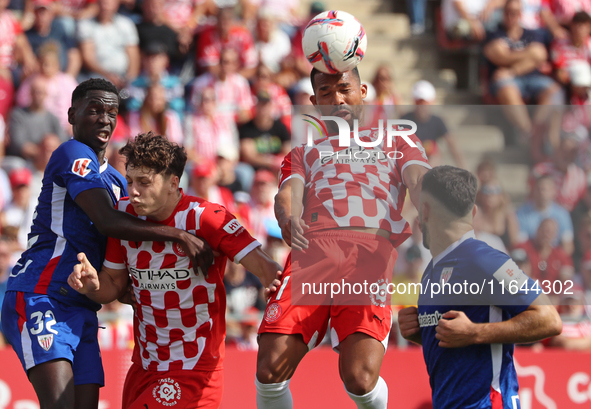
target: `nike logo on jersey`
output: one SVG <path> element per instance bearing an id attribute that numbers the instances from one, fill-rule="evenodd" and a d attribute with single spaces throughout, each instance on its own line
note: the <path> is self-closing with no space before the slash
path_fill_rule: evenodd
<path id="1" fill-rule="evenodd" d="M 90 162 L 91 164 L 91 159 L 87 158 L 79 158 L 74 161 L 71 169 L 73 173 L 79 176 L 84 177 L 91 171 L 89 168 Z"/>

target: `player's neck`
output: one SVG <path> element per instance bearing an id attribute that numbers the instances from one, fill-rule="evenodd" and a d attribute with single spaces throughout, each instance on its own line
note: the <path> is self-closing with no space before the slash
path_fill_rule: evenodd
<path id="1" fill-rule="evenodd" d="M 429 246 L 432 257 L 435 258 L 449 247 L 462 238 L 469 231 L 473 230 L 473 226 L 471 224 L 464 222 L 456 222 L 458 223 L 453 223 L 442 226 L 440 228 L 430 229 Z"/>

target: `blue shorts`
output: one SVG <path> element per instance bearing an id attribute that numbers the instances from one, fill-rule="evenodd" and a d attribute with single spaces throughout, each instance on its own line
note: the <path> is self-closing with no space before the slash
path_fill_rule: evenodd
<path id="1" fill-rule="evenodd" d="M 490 91 L 493 96 L 496 96 L 500 89 L 506 86 L 514 86 L 518 88 L 523 99 L 526 100 L 535 100 L 545 91 L 556 83 L 549 77 L 539 73 L 535 72 L 526 75 L 503 79 L 491 82 Z"/>
<path id="2" fill-rule="evenodd" d="M 98 324 L 96 313 L 88 309 L 66 305 L 46 295 L 11 291 L 7 290 L 2 307 L 2 330 L 7 339 L 19 357 L 25 371 L 39 364 L 57 359 L 66 359 L 71 362 L 73 371 L 75 385 L 90 384 L 98 384 L 104 387 L 104 375 L 101 356 L 97 338 Z"/>

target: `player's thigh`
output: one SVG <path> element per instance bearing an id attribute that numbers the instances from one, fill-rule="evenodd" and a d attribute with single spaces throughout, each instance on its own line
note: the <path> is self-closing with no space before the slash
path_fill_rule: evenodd
<path id="1" fill-rule="evenodd" d="M 75 399 L 74 379 L 71 364 L 68 360 L 62 359 L 58 359 L 42 363 L 31 368 L 28 372 L 29 380 L 33 386 L 39 401 L 41 409 L 48 408 L 54 408 L 74 409 Z"/>
<path id="2" fill-rule="evenodd" d="M 371 391 L 375 386 L 379 378 L 380 370 L 384 355 L 385 349 L 381 342 L 370 336 L 364 333 L 358 332 L 350 335 L 340 343 L 339 354 L 339 374 L 348 391 L 355 394 L 362 395 Z"/>
<path id="3" fill-rule="evenodd" d="M 286 381 L 292 377 L 297 367 L 309 349 L 301 334 L 289 334 L 271 333 L 267 332 L 259 335 L 259 347 L 257 355 L 257 379 L 262 383 L 276 383 Z"/>
<path id="4" fill-rule="evenodd" d="M 181 371 L 153 372 L 144 371 L 138 364 L 133 364 L 128 373 L 125 383 L 123 395 L 123 409 L 166 409 L 172 407 L 180 409 L 216 409 L 220 406 L 223 393 L 223 370 L 211 371 Z"/>

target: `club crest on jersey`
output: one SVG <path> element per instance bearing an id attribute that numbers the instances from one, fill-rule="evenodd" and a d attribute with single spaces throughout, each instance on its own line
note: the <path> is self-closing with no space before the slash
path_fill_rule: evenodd
<path id="1" fill-rule="evenodd" d="M 173 246 L 173 251 L 177 256 L 181 257 L 185 257 L 186 255 L 179 243 L 174 242 L 172 248 Z"/>
<path id="2" fill-rule="evenodd" d="M 181 397 L 181 389 L 179 384 L 174 379 L 170 378 L 164 378 L 158 380 L 158 384 L 154 388 L 152 392 L 153 397 L 156 401 L 164 406 L 172 406 L 176 405 Z"/>
<path id="3" fill-rule="evenodd" d="M 120 187 L 115 185 L 116 184 L 112 184 L 113 193 L 118 201 L 121 197 L 121 191 Z"/>
<path id="4" fill-rule="evenodd" d="M 71 169 L 73 173 L 79 176 L 84 177 L 91 171 L 89 167 L 90 164 L 92 160 L 88 158 L 79 158 L 74 161 Z"/>
<path id="5" fill-rule="evenodd" d="M 370 286 L 370 292 L 369 296 L 372 304 L 376 306 L 383 307 L 385 306 L 387 298 L 387 288 L 388 282 L 384 279 L 379 279 L 378 281 Z"/>
<path id="6" fill-rule="evenodd" d="M 272 303 L 267 307 L 264 319 L 265 319 L 266 322 L 271 323 L 277 320 L 281 315 L 282 311 L 281 306 L 277 303 Z"/>
<path id="7" fill-rule="evenodd" d="M 453 271 L 453 267 L 447 267 L 443 268 L 440 279 L 440 284 L 442 285 L 448 282 L 449 282 L 450 279 Z"/>
<path id="8" fill-rule="evenodd" d="M 39 345 L 46 351 L 49 351 L 53 343 L 53 334 L 48 334 L 44 335 L 38 335 L 37 337 Z"/>

